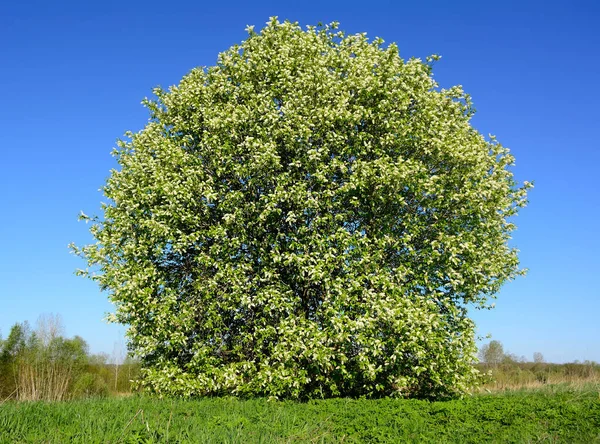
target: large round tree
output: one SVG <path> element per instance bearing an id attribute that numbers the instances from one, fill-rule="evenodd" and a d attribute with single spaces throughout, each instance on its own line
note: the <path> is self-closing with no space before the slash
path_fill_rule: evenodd
<path id="1" fill-rule="evenodd" d="M 216 66 L 191 70 L 175 88 L 155 90 L 156 99 L 144 101 L 152 116 L 145 128 L 121 143 L 115 154 L 121 169 L 112 171 L 103 191 L 109 200 L 91 230 L 97 242 L 75 250 L 87 260 L 94 277 L 116 305 L 114 320 L 127 325 L 130 347 L 143 361 L 142 385 L 155 393 L 182 395 L 228 394 L 302 398 L 318 396 L 451 396 L 465 392 L 474 381 L 474 324 L 467 315 L 468 306 L 486 306 L 504 282 L 520 273 L 516 251 L 507 244 L 514 226 L 508 221 L 525 202 L 527 184 L 518 188 L 509 169 L 514 160 L 505 147 L 480 135 L 468 122 L 473 112 L 469 98 L 459 87 L 440 90 L 432 77 L 431 61 L 401 60 L 397 46 L 337 31 L 337 24 L 301 29 L 298 24 L 272 19 L 259 34 L 249 27 L 247 40 L 219 55 Z"/>

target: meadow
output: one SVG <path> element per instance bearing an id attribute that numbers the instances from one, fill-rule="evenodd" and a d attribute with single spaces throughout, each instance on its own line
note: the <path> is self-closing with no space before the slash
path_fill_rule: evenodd
<path id="1" fill-rule="evenodd" d="M 459 400 L 432 402 L 421 400 L 386 399 L 370 400 L 333 399 L 312 401 L 305 403 L 259 399 L 242 400 L 231 398 L 177 399 L 159 399 L 138 395 L 116 398 L 77 400 L 66 402 L 4 402 L 0 407 L 0 443 L 36 442 L 53 443 L 168 443 L 200 442 L 207 443 L 284 443 L 436 442 L 478 443 L 485 442 L 546 442 L 589 443 L 600 442 L 600 384 L 558 384 L 532 390 L 516 390 L 478 393 Z"/>

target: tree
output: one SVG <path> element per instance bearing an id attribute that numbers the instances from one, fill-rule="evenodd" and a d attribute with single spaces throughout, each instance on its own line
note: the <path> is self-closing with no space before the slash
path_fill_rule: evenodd
<path id="1" fill-rule="evenodd" d="M 544 363 L 545 361 L 545 360 L 542 353 L 540 352 L 534 352 L 533 357 L 534 364 L 535 363 Z"/>
<path id="2" fill-rule="evenodd" d="M 514 157 L 494 139 L 486 140 L 468 123 L 473 113 L 470 98 L 458 87 L 440 89 L 432 77 L 432 62 L 438 58 L 402 60 L 395 44 L 384 47 L 381 38 L 370 42 L 364 34 L 346 35 L 335 24 L 302 29 L 295 23 L 280 23 L 274 17 L 259 34 L 249 27 L 247 40 L 219 55 L 216 66 L 191 70 L 176 87 L 154 90 L 156 98 L 144 100 L 152 118 L 144 129 L 122 141 L 114 153 L 121 168 L 112 171 L 102 191 L 108 199 L 101 217 L 90 217 L 95 244 L 72 248 L 86 260 L 90 268 L 80 273 L 94 278 L 117 306 L 111 320 L 128 325 L 129 347 L 142 360 L 142 387 L 160 394 L 184 395 L 227 394 L 303 398 L 318 396 L 450 396 L 462 393 L 473 383 L 474 324 L 467 314 L 467 306 L 485 307 L 503 283 L 520 273 L 516 251 L 506 245 L 514 226 L 509 220 L 525 203 L 528 184 L 518 187 L 510 170 Z"/>
<path id="3" fill-rule="evenodd" d="M 27 338 L 30 334 L 30 328 L 28 323 L 24 321 L 23 325 L 18 323 L 12 326 L 7 339 L 3 341 L 0 351 L 0 395 L 3 399 L 18 394 L 18 383 L 17 360 L 24 352 L 26 348 L 26 342 Z"/>
<path id="4" fill-rule="evenodd" d="M 42 344 L 46 346 L 57 338 L 64 335 L 64 328 L 61 316 L 58 314 L 46 313 L 39 316 L 36 323 L 36 332 Z"/>
<path id="5" fill-rule="evenodd" d="M 513 360 L 510 355 L 505 355 L 502 343 L 496 340 L 494 340 L 484 345 L 480 348 L 479 354 L 480 360 L 487 364 L 497 365 L 501 363 L 507 357 Z"/>
<path id="6" fill-rule="evenodd" d="M 112 356 L 111 357 L 111 361 L 114 367 L 114 388 L 115 392 L 118 392 L 119 368 L 123 361 L 126 356 L 123 345 L 122 341 L 115 341 L 114 343 Z"/>
<path id="7" fill-rule="evenodd" d="M 21 323 L 17 323 L 12 326 L 8 337 L 3 343 L 1 358 L 4 362 L 12 363 L 18 355 L 22 353 L 26 346 L 26 341 L 31 332 L 28 322 Z"/>

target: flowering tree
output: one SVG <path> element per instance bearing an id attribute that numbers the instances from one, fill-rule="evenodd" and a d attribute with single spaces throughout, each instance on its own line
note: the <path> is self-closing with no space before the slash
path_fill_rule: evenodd
<path id="1" fill-rule="evenodd" d="M 303 398 L 318 396 L 450 396 L 462 393 L 474 382 L 474 325 L 465 312 L 469 305 L 485 307 L 504 282 L 519 274 L 517 253 L 506 244 L 514 227 L 509 220 L 526 201 L 527 185 L 517 186 L 509 169 L 514 157 L 494 139 L 487 140 L 470 126 L 471 101 L 461 88 L 439 89 L 432 77 L 432 59 L 402 61 L 395 45 L 337 31 L 337 24 L 302 29 L 295 23 L 279 23 L 274 17 L 259 34 L 249 27 L 247 40 L 219 55 L 217 66 L 194 69 L 169 91 L 155 89 L 156 99 L 144 101 L 152 116 L 148 124 L 114 150 L 121 169 L 112 172 L 103 190 L 109 201 L 90 229 L 97 243 L 75 249 L 93 268 L 83 272 L 99 282 L 117 307 L 112 320 L 128 325 L 129 345 L 143 361 L 142 385 L 155 393 L 182 395 L 226 394 Z"/>

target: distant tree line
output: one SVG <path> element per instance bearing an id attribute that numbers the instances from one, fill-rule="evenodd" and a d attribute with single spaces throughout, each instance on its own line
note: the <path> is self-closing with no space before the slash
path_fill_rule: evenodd
<path id="1" fill-rule="evenodd" d="M 497 389 L 527 387 L 547 384 L 574 383 L 600 383 L 600 364 L 593 361 L 589 361 L 558 364 L 546 362 L 542 353 L 538 352 L 533 353 L 532 360 L 505 351 L 501 341 L 494 340 L 480 347 L 478 355 L 480 361 L 479 370 L 486 375 L 484 387 Z"/>
<path id="2" fill-rule="evenodd" d="M 25 400 L 39 400 L 58 401 L 78 398 L 107 396 L 115 393 L 132 392 L 131 381 L 137 377 L 139 365 L 136 360 L 128 356 L 121 362 L 120 358 L 111 360 L 107 354 L 90 354 L 88 345 L 84 339 L 79 336 L 68 338 L 64 337 L 62 324 L 58 316 L 47 315 L 40 317 L 34 330 L 27 322 L 13 324 L 6 339 L 0 338 L 0 402 L 8 399 Z"/>
<path id="3" fill-rule="evenodd" d="M 479 350 L 478 355 L 480 362 L 490 365 L 499 365 L 503 363 L 529 362 L 525 356 L 518 357 L 517 355 L 510 353 L 504 351 L 503 344 L 499 341 L 493 340 L 488 343 L 483 345 Z M 533 362 L 538 364 L 546 362 L 541 352 L 533 352 Z"/>

